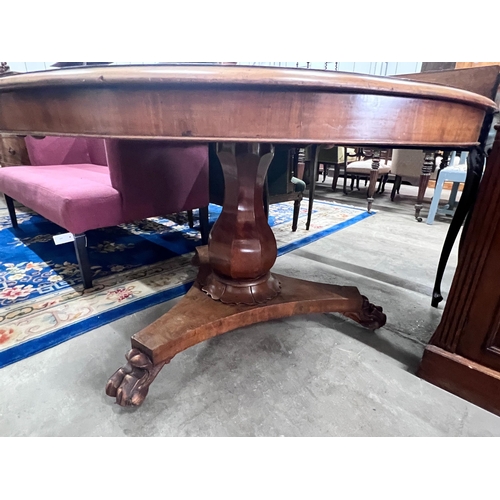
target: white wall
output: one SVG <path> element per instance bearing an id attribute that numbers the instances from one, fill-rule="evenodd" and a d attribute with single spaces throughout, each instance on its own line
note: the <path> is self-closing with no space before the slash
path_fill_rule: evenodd
<path id="1" fill-rule="evenodd" d="M 417 73 L 421 71 L 422 62 L 336 62 L 242 62 L 237 64 L 249 65 L 270 66 L 281 66 L 317 69 L 328 70 L 335 70 L 335 64 L 338 71 L 360 73 L 381 76 L 386 76 L 410 73 Z"/>
<path id="2" fill-rule="evenodd" d="M 422 64 L 421 62 L 317 62 L 240 62 L 237 64 L 244 65 L 275 66 L 296 67 L 326 70 L 334 70 L 337 63 L 337 71 L 351 72 L 383 76 L 420 72 Z M 8 62 L 12 71 L 19 72 L 37 71 L 42 70 L 49 69 L 54 62 Z M 113 64 L 156 64 L 156 62 L 121 62 Z"/>

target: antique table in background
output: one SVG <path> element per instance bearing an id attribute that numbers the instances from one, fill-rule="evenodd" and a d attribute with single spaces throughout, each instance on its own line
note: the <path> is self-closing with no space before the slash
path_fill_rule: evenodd
<path id="1" fill-rule="evenodd" d="M 0 133 L 20 134 L 113 137 L 134 141 L 144 139 L 218 143 L 218 153 L 224 172 L 226 195 L 222 212 L 212 230 L 208 245 L 199 249 L 194 260 L 200 269 L 197 280 L 185 297 L 165 315 L 132 337 L 126 364 L 107 381 L 106 392 L 124 406 L 142 404 L 150 385 L 163 366 L 178 353 L 199 342 L 242 326 L 297 314 L 324 312 L 339 312 L 372 330 L 382 326 L 386 320 L 381 308 L 374 306 L 354 287 L 328 285 L 281 276 L 270 272 L 277 255 L 276 241 L 265 216 L 262 199 L 264 178 L 273 155 L 273 143 L 304 145 L 331 144 L 353 146 L 469 149 L 475 151 L 485 117 L 497 108 L 489 99 L 469 92 L 437 85 L 343 73 L 279 68 L 191 65 L 91 67 L 37 72 L 0 78 Z M 480 163 L 481 153 L 471 155 Z"/>

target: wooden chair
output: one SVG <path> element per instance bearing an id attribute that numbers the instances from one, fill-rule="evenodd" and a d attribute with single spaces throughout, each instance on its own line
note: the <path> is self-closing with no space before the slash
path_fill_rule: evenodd
<path id="1" fill-rule="evenodd" d="M 280 145 L 275 146 L 273 159 L 268 169 L 263 192 L 263 202 L 265 211 L 267 216 L 269 215 L 269 205 L 289 201 L 294 201 L 294 207 L 292 225 L 292 231 L 296 231 L 298 226 L 298 220 L 300 212 L 300 205 L 303 198 L 303 193 L 306 187 L 306 183 L 297 177 L 299 157 L 299 148 L 289 145 Z M 223 205 L 225 188 L 222 168 L 216 150 L 216 144 L 209 144 L 209 182 L 210 202 L 221 206 Z"/>

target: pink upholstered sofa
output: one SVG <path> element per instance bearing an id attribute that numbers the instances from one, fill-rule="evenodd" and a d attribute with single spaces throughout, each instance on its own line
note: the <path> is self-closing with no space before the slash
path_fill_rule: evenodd
<path id="1" fill-rule="evenodd" d="M 85 231 L 121 224 L 150 217 L 200 209 L 200 225 L 203 243 L 208 240 L 208 145 L 187 145 L 155 140 L 137 141 L 114 139 L 48 137 L 41 139 L 26 136 L 26 145 L 32 166 L 0 168 L 0 191 L 4 193 L 13 226 L 17 228 L 17 223 L 13 200 L 17 201 L 72 233 L 75 238 L 75 248 L 85 288 L 92 288 L 92 277 L 86 249 Z"/>

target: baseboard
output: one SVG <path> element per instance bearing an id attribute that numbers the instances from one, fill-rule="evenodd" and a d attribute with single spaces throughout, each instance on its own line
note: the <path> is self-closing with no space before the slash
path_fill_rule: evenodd
<path id="1" fill-rule="evenodd" d="M 432 345 L 427 345 L 417 375 L 421 378 L 470 402 L 500 416 L 500 372 L 486 367 L 461 356 L 454 354 Z"/>

